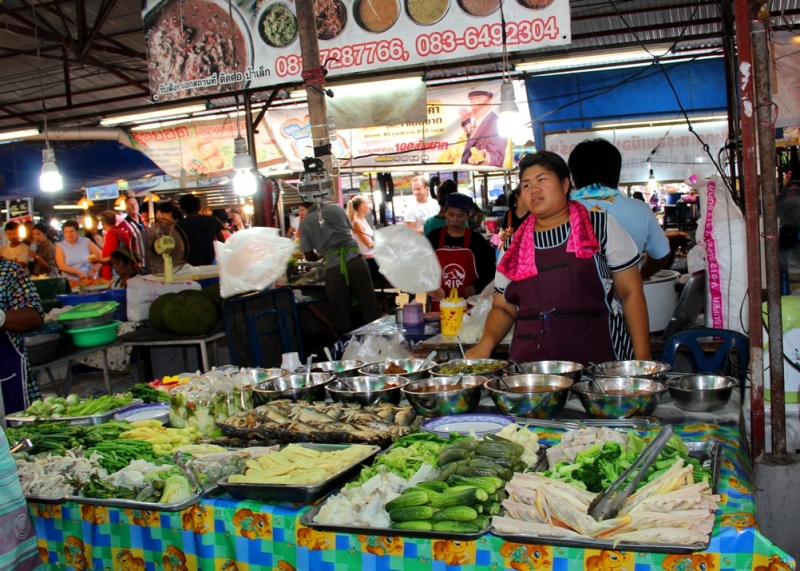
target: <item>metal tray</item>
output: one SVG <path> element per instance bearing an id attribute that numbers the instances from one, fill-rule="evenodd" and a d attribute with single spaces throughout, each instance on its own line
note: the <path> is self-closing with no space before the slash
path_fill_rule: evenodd
<path id="1" fill-rule="evenodd" d="M 367 534 L 371 535 L 433 539 L 447 539 L 459 541 L 475 541 L 490 531 L 491 527 L 479 532 L 467 533 L 458 533 L 435 531 L 406 530 L 400 529 L 357 526 L 351 526 L 315 523 L 313 519 L 328 500 L 326 500 L 305 513 L 299 520 L 302 525 L 318 530 L 361 535 Z M 500 515 L 505 513 L 501 508 Z"/>
<path id="2" fill-rule="evenodd" d="M 17 427 L 27 423 L 38 422 L 66 422 L 67 425 L 88 426 L 103 424 L 113 419 L 114 415 L 128 409 L 133 406 L 144 403 L 141 399 L 134 399 L 130 404 L 110 410 L 100 414 L 87 416 L 48 418 L 40 418 L 33 416 L 6 416 L 6 420 L 10 427 Z"/>
<path id="3" fill-rule="evenodd" d="M 62 504 L 67 501 L 67 496 L 63 496 L 56 498 L 47 498 L 36 496 L 27 496 L 26 494 L 25 498 L 27 502 L 32 503 L 47 504 L 51 505 Z"/>
<path id="4" fill-rule="evenodd" d="M 542 536 L 527 534 L 517 534 L 501 532 L 490 525 L 489 532 L 502 539 L 519 543 L 542 544 L 595 549 L 600 550 L 604 549 L 619 551 L 689 554 L 708 549 L 710 542 L 710 538 L 703 544 L 684 545 L 662 544 L 655 544 L 584 538 L 562 538 Z M 689 449 L 689 455 L 701 461 L 705 465 L 710 464 L 712 472 L 712 494 L 717 492 L 720 474 L 721 454 L 721 444 L 714 442 L 685 442 Z M 537 471 L 543 471 L 548 469 L 548 463 L 546 457 Z"/>
<path id="5" fill-rule="evenodd" d="M 196 504 L 204 497 L 210 497 L 221 493 L 219 486 L 215 484 L 205 488 L 202 494 L 192 496 L 181 503 L 164 504 L 121 499 L 106 499 L 86 498 L 82 496 L 76 496 L 72 495 L 64 497 L 64 501 L 70 501 L 81 504 L 129 509 L 175 512 L 181 511 Z"/>
<path id="6" fill-rule="evenodd" d="M 585 427 L 631 428 L 638 429 L 645 429 L 661 425 L 659 421 L 652 417 L 635 418 L 627 419 L 577 419 L 551 420 L 537 419 L 522 417 L 507 417 L 522 425 L 528 425 L 540 427 L 567 430 Z"/>
<path id="7" fill-rule="evenodd" d="M 378 445 L 371 445 L 372 452 L 321 483 L 310 485 L 300 486 L 281 484 L 245 484 L 229 483 L 227 476 L 217 483 L 219 487 L 233 497 L 239 499 L 245 499 L 266 502 L 293 502 L 308 503 L 316 501 L 334 490 L 339 488 L 350 479 L 354 472 L 364 464 L 372 460 L 381 449 Z M 304 443 L 295 443 L 295 445 L 321 451 L 333 451 L 348 448 L 353 445 Z"/>

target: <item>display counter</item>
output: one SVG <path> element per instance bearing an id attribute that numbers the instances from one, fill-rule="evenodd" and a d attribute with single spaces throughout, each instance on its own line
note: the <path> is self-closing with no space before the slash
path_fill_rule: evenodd
<path id="1" fill-rule="evenodd" d="M 557 571 L 613 569 L 681 571 L 692 569 L 714 571 L 750 569 L 794 569 L 795 562 L 756 529 L 753 476 L 740 428 L 740 401 L 737 394 L 721 412 L 697 415 L 680 411 L 670 402 L 662 403 L 655 415 L 664 422 L 674 422 L 675 432 L 687 441 L 717 441 L 723 448 L 718 492 L 721 499 L 708 551 L 691 555 L 633 552 L 613 552 L 545 545 L 508 543 L 490 534 L 471 542 L 374 536 L 366 529 L 358 534 L 319 532 L 301 525 L 298 520 L 310 507 L 306 504 L 281 504 L 234 500 L 226 496 L 208 499 L 180 513 L 126 510 L 66 503 L 62 505 L 30 504 L 40 548 L 48 569 L 157 569 L 167 571 L 194 569 L 221 571 L 366 569 L 373 570 L 443 571 L 447 565 L 460 564 L 461 569 L 478 570 Z M 550 443 L 559 436 L 550 429 L 536 428 L 542 442 Z M 572 400 L 562 417 L 582 417 L 577 400 Z"/>

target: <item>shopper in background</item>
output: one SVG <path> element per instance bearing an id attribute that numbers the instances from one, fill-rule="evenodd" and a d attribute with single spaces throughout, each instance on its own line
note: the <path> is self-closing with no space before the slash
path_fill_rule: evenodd
<path id="1" fill-rule="evenodd" d="M 90 254 L 89 261 L 102 263 L 101 273 L 101 277 L 105 280 L 111 281 L 113 277 L 113 269 L 111 261 L 111 253 L 118 248 L 123 248 L 131 250 L 132 236 L 128 234 L 117 224 L 116 213 L 110 210 L 102 213 L 101 220 L 105 234 L 104 246 L 100 256 Z"/>
<path id="2" fill-rule="evenodd" d="M 353 227 L 344 210 L 340 205 L 326 202 L 306 203 L 308 213 L 300 224 L 300 249 L 307 261 L 316 261 L 324 257 L 326 268 L 326 292 L 330 300 L 333 325 L 340 335 L 352 331 L 353 323 L 351 312 L 351 294 L 355 295 L 360 307 L 364 322 L 371 322 L 379 316 L 374 288 L 369 268 L 352 233 Z"/>
<path id="3" fill-rule="evenodd" d="M 425 177 L 421 176 L 415 176 L 412 180 L 412 192 L 415 198 L 414 202 L 406 208 L 404 220 L 407 226 L 413 229 L 420 234 L 424 234 L 424 224 L 427 219 L 437 214 L 440 209 L 438 204 L 429 198 L 428 182 Z"/>
<path id="4" fill-rule="evenodd" d="M 234 232 L 239 231 L 245 229 L 245 225 L 242 218 L 241 214 L 235 209 L 228 209 L 229 215 L 231 220 L 230 227 L 231 231 Z"/>
<path id="5" fill-rule="evenodd" d="M 129 279 L 142 273 L 138 257 L 135 253 L 130 250 L 123 248 L 119 248 L 112 252 L 110 256 L 113 269 L 118 276 L 111 284 L 110 289 L 125 289 Z"/>
<path id="6" fill-rule="evenodd" d="M 137 198 L 132 195 L 128 195 L 125 200 L 126 217 L 118 224 L 125 232 L 131 236 L 131 250 L 135 252 L 140 260 L 144 257 L 146 246 L 145 242 L 146 230 L 144 219 L 140 214 L 140 206 Z"/>
<path id="7" fill-rule="evenodd" d="M 65 239 L 56 245 L 56 263 L 59 269 L 65 277 L 83 279 L 95 279 L 100 272 L 101 263 L 93 263 L 88 260 L 90 256 L 102 257 L 102 252 L 92 241 L 78 233 L 80 227 L 76 221 L 71 220 L 62 224 L 62 231 Z"/>
<path id="8" fill-rule="evenodd" d="M 446 214 L 447 206 L 446 201 L 447 197 L 458 191 L 457 185 L 451 180 L 445 180 L 438 189 L 437 197 L 437 201 L 439 205 L 439 212 L 434 216 L 429 217 L 425 222 L 424 227 L 424 235 L 427 236 L 434 230 L 446 226 Z"/>
<path id="9" fill-rule="evenodd" d="M 0 375 L 5 413 L 8 414 L 25 410 L 34 399 L 41 398 L 35 378 L 29 366 L 21 334 L 39 329 L 43 324 L 43 311 L 40 299 L 30 279 L 15 262 L 0 260 Z M 11 571 L 31 571 L 40 567 L 41 561 L 35 529 L 30 519 L 29 507 L 23 494 L 14 459 L 11 455 L 8 442 L 4 432 L 0 430 L 0 528 L 0 569 Z"/>
<path id="10" fill-rule="evenodd" d="M 20 239 L 20 224 L 14 221 L 6 222 L 4 227 L 6 238 L 9 243 L 0 249 L 0 254 L 3 258 L 17 263 L 27 274 L 28 270 L 28 264 L 30 260 L 30 247 Z"/>
<path id="11" fill-rule="evenodd" d="M 586 140 L 578 144 L 569 155 L 568 164 L 576 190 L 571 193 L 570 200 L 576 200 L 591 210 L 604 210 L 614 217 L 635 242 L 640 255 L 647 254 L 646 259 L 640 269 L 642 279 L 647 279 L 665 266 L 671 252 L 668 239 L 648 205 L 641 201 L 625 196 L 618 188 L 622 163 L 622 157 L 615 145 L 604 139 L 600 139 Z"/>
<path id="12" fill-rule="evenodd" d="M 520 192 L 520 188 L 518 185 L 511 194 L 509 200 L 509 207 L 502 219 L 498 236 L 502 242 L 500 249 L 503 250 L 507 247 L 508 241 L 513 234 L 522 224 L 528 216 L 528 211 L 523 201 L 519 200 Z"/>
<path id="13" fill-rule="evenodd" d="M 186 214 L 185 218 L 178 220 L 177 225 L 186 235 L 188 243 L 188 257 L 187 262 L 193 266 L 212 265 L 215 261 L 214 240 L 224 242 L 225 239 L 221 222 L 214 216 L 200 214 L 201 204 L 199 197 L 190 194 L 184 194 L 180 200 L 180 207 Z"/>
<path id="14" fill-rule="evenodd" d="M 228 213 L 225 209 L 215 209 L 211 211 L 211 215 L 217 218 L 220 222 L 222 226 L 222 233 L 225 241 L 229 238 L 232 232 L 229 226 L 230 220 Z"/>
<path id="15" fill-rule="evenodd" d="M 165 222 L 175 224 L 179 218 L 176 215 L 177 209 L 171 200 L 163 200 L 156 203 L 155 207 L 156 221 L 161 222 Z"/>
<path id="16" fill-rule="evenodd" d="M 33 229 L 35 225 L 34 221 L 30 220 L 27 220 L 22 224 L 23 228 L 20 228 L 20 233 L 25 235 L 21 236 L 22 242 L 26 244 L 30 247 L 34 246 L 33 245 Z"/>
<path id="17" fill-rule="evenodd" d="M 84 228 L 84 236 L 94 243 L 96 246 L 102 250 L 104 246 L 105 238 L 101 233 L 102 228 L 100 228 L 96 231 L 92 230 L 93 229 Z"/>
<path id="18" fill-rule="evenodd" d="M 36 224 L 33 229 L 32 236 L 34 241 L 35 251 L 31 251 L 32 271 L 32 275 L 50 274 L 57 271 L 56 259 L 56 246 L 50 241 L 47 231 L 47 227 L 42 224 Z"/>

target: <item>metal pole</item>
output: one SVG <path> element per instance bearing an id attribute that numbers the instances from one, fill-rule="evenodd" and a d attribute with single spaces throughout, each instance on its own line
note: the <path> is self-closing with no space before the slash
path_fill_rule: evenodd
<path id="1" fill-rule="evenodd" d="M 727 150 L 729 158 L 729 176 L 732 188 L 738 191 L 738 197 L 741 198 L 741 189 L 737 183 L 737 179 L 741 172 L 738 148 L 741 138 L 738 117 L 738 92 L 736 66 L 736 53 L 733 11 L 733 0 L 722 0 L 720 7 L 721 11 L 723 30 L 723 44 L 725 68 L 725 78 L 728 108 L 728 124 L 729 138 L 731 142 Z"/>
<path id="2" fill-rule="evenodd" d="M 751 12 L 753 5 L 747 0 L 735 0 L 736 22 L 736 41 L 738 48 L 738 84 L 741 90 L 739 115 L 741 123 L 742 145 L 742 178 L 746 220 L 746 235 L 752 238 L 747 240 L 748 304 L 750 352 L 751 412 L 751 453 L 755 461 L 765 453 L 765 423 L 763 381 L 763 339 L 761 323 L 761 259 L 760 242 L 759 211 L 759 195 L 754 117 L 755 100 L 752 73 L 753 60 L 750 33 L 750 24 L 755 15 Z"/>
<path id="3" fill-rule="evenodd" d="M 252 109 L 249 91 L 243 93 L 245 115 L 244 119 L 246 130 L 246 136 L 247 144 L 252 163 L 252 170 L 253 174 L 256 178 L 258 190 L 265 190 L 258 171 L 258 165 L 255 144 L 255 137 L 254 126 L 252 122 Z M 253 197 L 254 214 L 253 215 L 253 226 L 266 226 L 265 222 L 266 218 L 264 204 L 265 206 L 264 192 L 257 192 Z M 237 115 L 236 121 L 242 121 Z"/>
<path id="4" fill-rule="evenodd" d="M 328 122 L 324 89 L 323 84 L 318 81 L 314 81 L 306 87 L 312 142 L 314 149 L 314 155 L 324 160 L 329 174 L 332 168 L 332 161 L 329 138 Z M 309 72 L 321 68 L 314 4 L 314 0 L 296 0 L 296 9 L 301 52 L 304 72 Z M 339 189 L 337 183 L 334 187 L 334 200 L 338 200 Z"/>
<path id="5" fill-rule="evenodd" d="M 763 206 L 768 299 L 771 411 L 771 427 L 772 455 L 786 456 L 783 344 L 779 241 L 779 229 L 776 206 L 777 186 L 775 137 L 773 123 L 774 105 L 771 100 L 771 83 L 770 54 L 767 37 L 767 27 L 762 20 L 752 22 L 752 36 L 759 150 Z"/>

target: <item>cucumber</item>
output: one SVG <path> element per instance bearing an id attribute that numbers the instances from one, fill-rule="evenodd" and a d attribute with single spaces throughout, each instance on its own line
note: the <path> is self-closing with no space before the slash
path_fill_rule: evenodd
<path id="1" fill-rule="evenodd" d="M 435 491 L 419 486 L 418 487 L 410 488 L 401 493 L 403 495 L 420 492 L 427 494 L 429 501 L 440 494 Z"/>
<path id="2" fill-rule="evenodd" d="M 482 504 L 483 510 L 482 515 L 490 516 L 497 515 L 500 510 L 500 504 L 496 502 L 486 502 Z"/>
<path id="3" fill-rule="evenodd" d="M 474 451 L 481 443 L 481 441 L 475 438 L 469 438 L 460 440 L 443 448 L 441 451 L 442 452 L 453 449 L 465 449 L 470 451 Z"/>
<path id="4" fill-rule="evenodd" d="M 519 472 L 521 473 L 525 471 L 528 467 L 524 462 L 516 462 L 512 468 L 514 472 Z"/>
<path id="5" fill-rule="evenodd" d="M 451 475 L 455 474 L 458 467 L 457 463 L 451 463 L 444 467 L 440 467 L 441 471 L 439 475 L 435 479 L 435 481 L 446 482 Z"/>
<path id="6" fill-rule="evenodd" d="M 488 494 L 494 493 L 505 485 L 502 479 L 495 477 L 466 477 L 456 474 L 448 478 L 448 483 L 452 486 L 460 486 L 464 485 L 469 486 L 476 486 L 482 489 Z"/>
<path id="7" fill-rule="evenodd" d="M 496 493 L 488 494 L 488 498 L 487 501 L 490 502 L 498 502 L 498 492 L 494 492 Z"/>
<path id="8" fill-rule="evenodd" d="M 453 506 L 438 511 L 434 514 L 433 519 L 434 522 L 441 521 L 460 521 L 469 522 L 475 519 L 479 515 L 476 510 L 468 506 Z"/>
<path id="9" fill-rule="evenodd" d="M 471 523 L 477 527 L 482 530 L 487 528 L 491 520 L 486 516 L 480 515 L 474 519 Z"/>
<path id="10" fill-rule="evenodd" d="M 507 499 L 508 499 L 508 494 L 506 490 L 504 489 L 498 489 L 496 493 L 497 497 L 497 502 L 501 502 Z"/>
<path id="11" fill-rule="evenodd" d="M 428 482 L 423 482 L 418 484 L 417 488 L 422 488 L 434 491 L 434 492 L 441 493 L 446 491 L 450 488 L 445 482 L 433 481 Z"/>
<path id="12" fill-rule="evenodd" d="M 492 477 L 500 477 L 498 471 L 493 469 L 472 467 L 470 466 L 459 466 L 456 471 L 457 474 L 466 477 L 481 477 L 485 476 Z"/>
<path id="13" fill-rule="evenodd" d="M 391 523 L 390 528 L 393 529 L 407 530 L 422 531 L 432 531 L 432 523 L 429 521 L 422 521 L 411 521 L 395 522 Z"/>
<path id="14" fill-rule="evenodd" d="M 505 468 L 513 469 L 515 462 L 512 460 L 505 458 L 490 457 L 486 456 L 479 455 L 475 455 L 472 460 L 476 459 L 488 462 L 501 466 Z"/>
<path id="15" fill-rule="evenodd" d="M 457 521 L 439 521 L 432 524 L 432 531 L 459 533 L 474 533 L 482 530 L 472 523 Z"/>
<path id="16" fill-rule="evenodd" d="M 504 470 L 506 467 L 499 464 L 493 461 L 494 460 L 489 458 L 483 457 L 475 457 L 470 460 L 469 465 L 471 467 L 482 468 L 486 468 L 497 471 Z"/>
<path id="17" fill-rule="evenodd" d="M 386 511 L 389 512 L 398 508 L 405 508 L 417 506 L 422 506 L 430 503 L 429 495 L 424 491 L 416 491 L 402 495 L 387 503 L 385 507 Z M 419 518 L 423 520 L 427 518 Z"/>
<path id="18" fill-rule="evenodd" d="M 430 505 L 435 508 L 444 508 L 456 506 L 467 506 L 486 501 L 489 495 L 481 488 L 473 487 L 475 488 L 454 491 L 450 490 L 441 494 L 432 500 Z"/>
<path id="19" fill-rule="evenodd" d="M 505 445 L 509 447 L 513 450 L 515 456 L 519 457 L 523 455 L 525 451 L 523 446 L 519 444 L 498 435 L 494 434 L 486 434 L 484 438 L 484 443 L 488 440 L 494 442 L 500 443 Z"/>
<path id="20" fill-rule="evenodd" d="M 440 466 L 442 466 L 455 461 L 467 459 L 472 455 L 471 451 L 467 449 L 458 448 L 444 449 L 437 457 L 437 461 Z"/>
<path id="21" fill-rule="evenodd" d="M 512 448 L 508 447 L 502 443 L 488 441 L 490 442 L 484 442 L 475 449 L 475 454 L 478 455 L 494 458 L 505 458 L 511 460 L 515 460 L 517 456 Z"/>
<path id="22" fill-rule="evenodd" d="M 412 507 L 397 508 L 389 511 L 389 517 L 392 522 L 421 521 L 424 520 L 430 520 L 433 516 L 436 510 L 432 507 L 428 506 L 416 506 Z"/>

